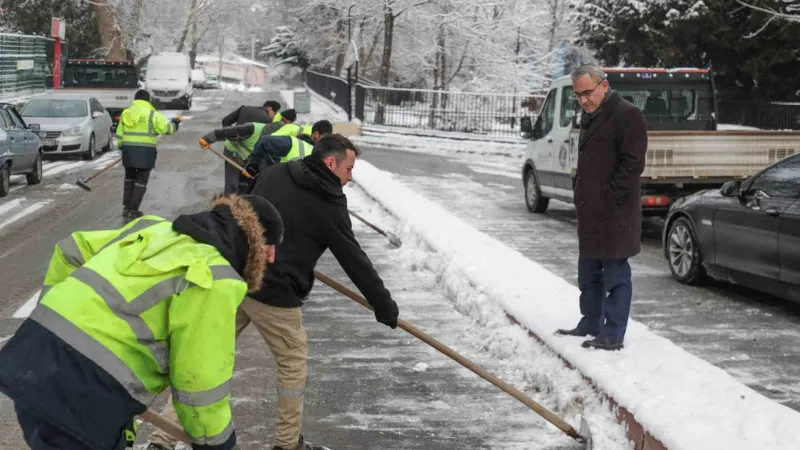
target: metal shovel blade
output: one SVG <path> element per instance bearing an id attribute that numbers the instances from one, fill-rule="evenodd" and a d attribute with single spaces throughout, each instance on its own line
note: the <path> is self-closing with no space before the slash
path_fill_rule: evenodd
<path id="1" fill-rule="evenodd" d="M 581 422 L 579 432 L 584 441 L 585 447 L 586 450 L 593 450 L 593 444 L 591 432 L 585 418 L 581 418 Z"/>
<path id="2" fill-rule="evenodd" d="M 398 247 L 402 246 L 402 240 L 397 236 L 389 232 L 386 233 L 387 237 L 391 245 L 395 246 L 393 247 Z"/>
<path id="3" fill-rule="evenodd" d="M 87 191 L 91 191 L 91 181 L 78 177 L 76 184 L 80 187 Z"/>

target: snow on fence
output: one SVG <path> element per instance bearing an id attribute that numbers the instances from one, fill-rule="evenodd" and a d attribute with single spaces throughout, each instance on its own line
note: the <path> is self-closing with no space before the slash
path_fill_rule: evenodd
<path id="1" fill-rule="evenodd" d="M 369 124 L 432 130 L 490 135 L 518 135 L 521 117 L 530 117 L 535 119 L 540 103 L 544 99 L 543 95 L 522 93 L 514 94 L 461 92 L 419 89 L 405 89 L 358 85 L 356 91 L 356 117 Z"/>

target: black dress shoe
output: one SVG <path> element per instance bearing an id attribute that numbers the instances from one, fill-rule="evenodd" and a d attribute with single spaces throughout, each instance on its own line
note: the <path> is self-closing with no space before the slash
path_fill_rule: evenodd
<path id="1" fill-rule="evenodd" d="M 582 347 L 587 348 L 594 348 L 604 350 L 613 351 L 620 350 L 624 348 L 622 341 L 618 341 L 605 337 L 603 338 L 597 338 L 590 340 L 585 341 L 582 343 Z"/>
<path id="2" fill-rule="evenodd" d="M 589 335 L 593 335 L 580 327 L 576 327 L 576 328 L 568 330 L 564 329 L 558 329 L 556 332 L 557 335 L 574 336 L 583 337 Z"/>

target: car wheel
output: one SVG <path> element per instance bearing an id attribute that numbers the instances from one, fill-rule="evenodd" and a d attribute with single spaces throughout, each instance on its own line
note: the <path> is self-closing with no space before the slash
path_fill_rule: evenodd
<path id="1" fill-rule="evenodd" d="M 535 213 L 545 213 L 549 204 L 549 198 L 542 196 L 535 173 L 534 169 L 528 169 L 525 173 L 525 178 L 524 182 L 525 186 L 525 195 L 526 205 L 529 211 Z"/>
<path id="2" fill-rule="evenodd" d="M 670 226 L 665 245 L 665 250 L 670 270 L 675 278 L 680 282 L 688 284 L 696 284 L 703 280 L 705 273 L 702 264 L 702 255 L 700 250 L 699 243 L 694 227 L 690 221 L 684 217 L 680 217 L 673 222 Z"/>
<path id="3" fill-rule="evenodd" d="M 96 156 L 95 145 L 95 137 L 93 133 L 90 138 L 89 145 L 89 149 L 85 153 L 83 158 L 86 160 L 94 160 Z"/>
<path id="4" fill-rule="evenodd" d="M 7 164 L 3 164 L 0 168 L 0 197 L 4 197 L 7 196 L 10 190 L 10 172 L 9 168 Z"/>
<path id="5" fill-rule="evenodd" d="M 33 185 L 40 184 L 43 178 L 42 161 L 42 157 L 41 152 L 37 157 L 34 165 L 33 172 L 26 174 L 26 180 L 28 185 Z"/>

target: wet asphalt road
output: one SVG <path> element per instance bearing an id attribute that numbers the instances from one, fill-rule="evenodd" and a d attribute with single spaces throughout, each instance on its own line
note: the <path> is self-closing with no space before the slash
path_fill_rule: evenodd
<path id="1" fill-rule="evenodd" d="M 691 353 L 718 366 L 760 393 L 796 410 L 800 410 L 800 306 L 762 293 L 726 283 L 712 282 L 704 286 L 693 287 L 680 284 L 672 278 L 661 248 L 662 219 L 644 219 L 642 252 L 632 260 L 634 291 L 632 317 Z M 379 168 L 395 174 L 403 182 L 446 207 L 461 219 L 510 246 L 576 286 L 578 252 L 575 209 L 570 205 L 551 200 L 547 214 L 531 214 L 526 210 L 521 175 L 522 158 L 438 150 L 432 156 L 415 149 L 411 153 L 370 141 L 364 144 L 363 158 Z M 389 143 L 393 147 L 413 144 L 397 141 Z M 491 144 L 486 144 L 486 151 L 491 152 Z"/>
<path id="2" fill-rule="evenodd" d="M 308 440 L 338 449 L 450 449 L 454 448 L 575 449 L 573 442 L 511 398 L 408 335 L 376 323 L 370 312 L 318 283 L 305 309 L 305 323 L 309 333 L 309 378 L 305 408 L 304 432 Z M 76 175 L 87 175 L 117 156 L 116 152 L 95 163 L 78 163 L 48 177 L 41 186 L 29 187 L 22 185 L 7 198 L 0 200 L 0 208 L 6 208 L 0 222 L 15 217 L 14 222 L 0 228 L 0 343 L 5 342 L 23 320 L 20 308 L 38 291 L 55 243 L 73 231 L 121 227 L 122 168 L 116 167 L 94 181 L 92 193 L 73 188 Z M 486 336 L 442 298 L 436 275 L 426 271 L 400 266 L 384 238 L 356 222 L 355 233 L 400 305 L 404 317 L 513 383 L 558 413 L 575 415 L 590 401 L 583 394 L 592 390 L 577 376 L 573 376 L 575 387 L 554 388 L 545 375 L 530 379 L 509 361 L 486 352 Z M 156 170 L 152 174 L 142 209 L 147 213 L 169 218 L 203 209 L 222 187 L 223 165 L 217 157 L 196 147 L 199 137 L 219 124 L 220 117 L 242 103 L 258 104 L 275 95 L 214 91 L 199 94 L 194 111 L 175 136 L 162 137 Z M 234 415 L 241 449 L 271 449 L 275 397 L 274 362 L 253 326 L 239 338 L 234 386 Z M 0 395 L 0 433 L 3 449 L 25 449 L 10 400 Z M 346 277 L 333 257 L 326 253 L 317 269 L 345 282 Z M 138 448 L 143 448 L 151 426 L 141 426 Z M 622 428 L 610 429 L 612 435 L 623 436 Z M 156 406 L 160 409 L 165 399 L 162 395 Z"/>

